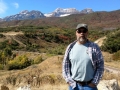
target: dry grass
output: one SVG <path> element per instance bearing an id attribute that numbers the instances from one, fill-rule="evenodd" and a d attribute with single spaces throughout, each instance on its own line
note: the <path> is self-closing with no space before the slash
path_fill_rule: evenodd
<path id="1" fill-rule="evenodd" d="M 112 54 L 111 54 L 108 52 L 102 52 L 104 59 L 105 62 L 111 62 L 112 60 Z"/>
<path id="2" fill-rule="evenodd" d="M 102 52 L 104 59 L 105 65 L 108 66 L 120 69 L 120 61 L 113 61 L 112 59 L 112 55 L 114 55 L 107 52 Z"/>
<path id="3" fill-rule="evenodd" d="M 68 85 L 66 84 L 61 84 L 55 85 L 45 84 L 40 87 L 31 87 L 31 90 L 68 90 Z M 5 86 L 5 87 L 9 87 L 9 90 L 17 90 L 19 87 L 18 86 L 6 85 Z M 0 86 L 2 86 L 1 83 Z M 1 89 L 0 88 L 0 90 L 1 90 Z M 6 90 L 7 90 L 7 89 L 6 88 Z"/>
<path id="4" fill-rule="evenodd" d="M 62 62 L 63 56 L 54 56 L 52 57 L 51 57 L 47 59 L 43 62 L 38 65 L 33 65 L 25 69 L 21 70 L 4 71 L 0 72 L 0 84 L 7 85 L 8 85 L 9 88 L 15 88 L 16 86 L 20 86 L 21 84 L 26 85 L 30 84 L 31 86 L 31 88 L 34 88 L 39 87 L 40 89 L 38 90 L 43 90 L 47 90 L 48 87 L 50 87 L 49 90 L 55 90 L 57 88 L 58 88 L 57 90 L 65 90 L 63 86 L 65 85 L 58 85 L 61 84 L 65 84 L 65 81 L 63 79 L 61 74 L 62 72 L 61 67 L 62 69 Z M 67 85 L 66 83 L 65 87 Z M 39 89 L 35 89 L 36 90 L 37 90 Z M 47 83 L 47 87 L 46 85 Z M 35 90 L 33 89 L 31 89 L 33 90 Z M 61 87 L 58 87 L 59 86 Z M 43 89 L 44 88 L 46 89 Z"/>
<path id="5" fill-rule="evenodd" d="M 118 83 L 120 87 L 120 73 L 116 74 L 109 72 L 105 71 L 102 79 L 105 80 L 110 80 L 115 79 L 119 82 Z"/>
<path id="6" fill-rule="evenodd" d="M 43 62 L 38 65 L 34 65 L 22 70 L 5 71 L 0 72 L 0 84 L 3 83 L 1 84 L 7 85 L 10 89 L 11 90 L 15 90 L 20 86 L 22 85 L 20 84 L 26 85 L 30 84 L 31 85 L 31 89 L 34 90 L 49 90 L 47 89 L 52 90 L 68 90 L 68 85 L 67 85 L 62 77 L 61 72 L 62 74 L 62 64 L 63 56 L 54 56 L 52 57 L 51 57 L 47 59 Z M 109 72 L 104 72 L 103 78 L 104 80 L 117 79 L 119 83 L 120 86 L 120 77 L 119 79 L 120 75 L 119 74 L 117 75 L 114 74 Z M 106 63 L 111 63 L 109 62 L 108 62 Z M 16 89 L 13 89 L 14 88 Z"/>
<path id="7" fill-rule="evenodd" d="M 119 68 L 120 70 L 120 62 L 118 61 L 113 61 L 112 58 L 112 54 L 111 54 L 107 52 L 102 52 L 102 53 L 104 57 L 105 66 L 108 66 L 118 70 Z M 105 70 L 103 77 L 103 80 L 108 80 L 115 79 L 119 82 L 118 83 L 120 87 L 120 74 L 119 73 L 115 74 L 110 72 L 106 72 Z"/>
<path id="8" fill-rule="evenodd" d="M 66 84 L 53 85 L 47 84 L 43 84 L 45 85 L 41 85 L 43 86 L 39 88 L 30 88 L 33 90 L 68 90 L 68 85 Z"/>
<path id="9" fill-rule="evenodd" d="M 110 62 L 105 62 L 105 65 L 108 66 L 114 67 L 120 69 L 120 61 L 112 61 Z"/>

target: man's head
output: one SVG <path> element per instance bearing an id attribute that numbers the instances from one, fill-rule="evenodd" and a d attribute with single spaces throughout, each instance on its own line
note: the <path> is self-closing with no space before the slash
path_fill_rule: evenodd
<path id="1" fill-rule="evenodd" d="M 76 28 L 76 33 L 77 39 L 81 44 L 82 42 L 82 44 L 86 42 L 87 38 L 88 31 L 88 27 L 87 24 L 78 24 Z"/>

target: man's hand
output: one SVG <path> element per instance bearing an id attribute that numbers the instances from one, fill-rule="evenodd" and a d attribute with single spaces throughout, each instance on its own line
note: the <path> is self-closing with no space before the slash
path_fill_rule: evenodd
<path id="1" fill-rule="evenodd" d="M 89 86 L 92 87 L 96 87 L 96 85 L 92 83 L 90 83 Z"/>
<path id="2" fill-rule="evenodd" d="M 72 83 L 68 82 L 66 83 L 69 85 Z"/>

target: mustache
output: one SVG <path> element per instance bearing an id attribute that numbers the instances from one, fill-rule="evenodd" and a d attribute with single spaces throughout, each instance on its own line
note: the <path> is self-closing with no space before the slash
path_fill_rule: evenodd
<path id="1" fill-rule="evenodd" d="M 88 39 L 85 37 L 79 37 L 77 40 L 77 41 L 82 42 L 86 41 Z"/>
<path id="2" fill-rule="evenodd" d="M 78 37 L 78 41 L 80 39 L 86 39 L 86 37 L 84 36 L 80 37 Z"/>

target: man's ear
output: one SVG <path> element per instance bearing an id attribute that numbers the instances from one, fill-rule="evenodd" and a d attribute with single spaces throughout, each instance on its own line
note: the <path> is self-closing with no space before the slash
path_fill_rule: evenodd
<path id="1" fill-rule="evenodd" d="M 76 35 L 78 34 L 77 31 L 78 30 L 75 31 Z"/>

